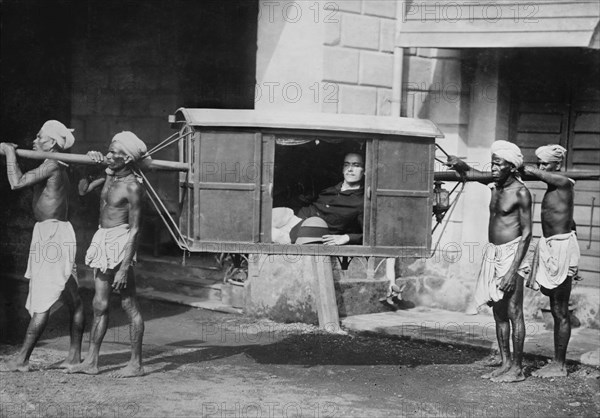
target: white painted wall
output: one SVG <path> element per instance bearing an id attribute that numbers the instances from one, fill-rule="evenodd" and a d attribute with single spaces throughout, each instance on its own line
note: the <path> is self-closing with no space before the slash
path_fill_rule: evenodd
<path id="1" fill-rule="evenodd" d="M 321 15 L 322 11 L 315 6 L 316 2 L 281 1 L 267 2 L 260 1 L 259 6 L 258 39 L 255 108 L 261 110 L 319 112 L 321 108 L 318 98 L 322 77 L 322 51 L 325 23 Z"/>

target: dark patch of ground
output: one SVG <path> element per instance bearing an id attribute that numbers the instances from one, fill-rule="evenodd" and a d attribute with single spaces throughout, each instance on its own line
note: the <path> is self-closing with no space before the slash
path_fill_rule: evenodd
<path id="1" fill-rule="evenodd" d="M 63 307 L 50 319 L 49 328 L 32 357 L 33 373 L 0 373 L 0 417 L 25 416 L 197 417 L 365 417 L 442 416 L 478 417 L 483 416 L 530 417 L 598 416 L 600 412 L 600 383 L 598 370 L 573 364 L 568 378 L 545 380 L 530 377 L 531 371 L 542 365 L 542 360 L 533 358 L 526 359 L 526 381 L 513 384 L 497 384 L 479 377 L 490 369 L 478 362 L 489 354 L 486 350 L 429 342 L 369 335 L 334 335 L 321 333 L 313 327 L 302 324 L 285 324 L 217 313 L 149 300 L 141 301 L 146 323 L 144 353 L 147 375 L 138 379 L 118 380 L 109 376 L 109 372 L 124 366 L 129 357 L 127 323 L 116 295 L 111 301 L 110 327 L 101 352 L 99 376 L 68 375 L 48 367 L 62 359 L 68 346 L 67 312 Z M 19 349 L 13 344 L 0 345 L 0 354 L 3 358 Z M 91 292 L 84 291 L 87 317 L 90 318 Z"/>

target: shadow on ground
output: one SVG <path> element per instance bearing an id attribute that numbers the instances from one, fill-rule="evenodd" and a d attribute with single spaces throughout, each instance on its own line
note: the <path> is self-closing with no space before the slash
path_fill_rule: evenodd
<path id="1" fill-rule="evenodd" d="M 331 334 L 313 331 L 304 333 L 300 324 L 282 324 L 268 323 L 264 328 L 259 320 L 196 309 L 185 306 L 140 298 L 142 313 L 147 324 L 144 342 L 144 362 L 152 372 L 174 370 L 189 364 L 201 365 L 221 360 L 230 364 L 238 362 L 242 359 L 264 365 L 289 365 L 309 367 L 322 365 L 391 366 L 415 367 L 430 365 L 458 365 L 475 363 L 491 354 L 489 349 L 467 346 L 366 333 L 345 335 Z M 120 305 L 120 297 L 114 293 L 111 297 L 109 328 L 104 342 L 100 360 L 102 372 L 109 371 L 127 362 L 129 358 L 128 320 Z M 27 290 L 25 282 L 10 280 L 2 282 L 2 295 L 6 289 L 19 297 L 10 299 L 18 302 L 2 304 L 3 312 L 17 317 L 16 322 L 4 319 L 0 342 L 14 345 L 1 351 L 16 351 L 26 329 L 29 317 L 23 306 Z M 56 347 L 55 338 L 68 336 L 68 309 L 62 306 L 51 317 L 47 328 L 38 346 Z M 83 353 L 87 350 L 92 312 L 93 290 L 81 289 L 86 315 L 86 331 L 84 338 Z M 538 358 L 530 357 L 529 362 L 537 362 Z"/>
<path id="2" fill-rule="evenodd" d="M 30 318 L 29 314 L 25 307 L 28 289 L 28 282 L 0 277 L 0 343 L 20 344 L 24 337 Z M 69 309 L 61 303 L 57 303 L 52 309 L 47 327 L 38 346 L 43 346 L 45 340 L 69 335 Z M 156 302 L 151 300 L 139 298 L 141 309 L 145 322 L 154 319 L 179 315 L 193 308 L 184 305 L 164 303 L 158 306 Z M 112 293 L 110 299 L 109 329 L 127 329 L 129 322 L 120 304 L 120 298 L 118 294 Z M 80 287 L 80 294 L 83 300 L 86 325 L 84 334 L 88 336 L 93 317 L 92 302 L 94 290 Z"/>

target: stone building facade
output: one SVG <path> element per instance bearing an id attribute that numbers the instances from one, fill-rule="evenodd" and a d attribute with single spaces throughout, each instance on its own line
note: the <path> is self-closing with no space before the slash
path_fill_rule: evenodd
<path id="1" fill-rule="evenodd" d="M 77 130 L 75 152 L 106 148 L 110 137 L 121 130 L 133 130 L 151 146 L 173 133 L 166 120 L 178 107 L 239 108 L 423 118 L 433 120 L 447 136 L 437 143 L 447 151 L 485 169 L 492 141 L 499 139 L 516 140 L 527 152 L 528 159 L 538 141 L 564 141 L 569 147 L 569 169 L 600 169 L 599 96 L 594 72 L 579 71 L 577 79 L 562 76 L 568 69 L 560 62 L 585 62 L 598 69 L 597 16 L 586 16 L 585 1 L 575 1 L 553 10 L 539 8 L 538 25 L 526 28 L 529 37 L 494 33 L 494 27 L 510 32 L 510 22 L 488 17 L 472 22 L 449 14 L 449 2 L 436 2 L 447 9 L 438 9 L 424 2 L 384 0 L 246 1 L 152 1 L 110 2 L 16 1 L 3 2 L 2 139 L 10 138 L 27 148 L 42 122 L 53 117 L 65 121 Z M 438 250 L 428 261 L 406 260 L 400 272 L 431 292 L 420 299 L 422 303 L 460 310 L 468 304 L 486 235 L 488 194 L 477 184 L 467 185 L 439 243 Z M 576 290 L 583 306 L 597 306 L 600 301 L 600 220 L 598 183 L 579 183 L 576 214 L 584 260 L 584 281 Z M 4 177 L 0 175 L 0 193 L 12 197 L 2 202 L 3 237 L 1 244 L 3 264 L 11 271 L 24 271 L 30 228 L 28 192 L 11 192 Z M 73 219 L 83 243 L 95 228 L 97 202 L 74 198 Z M 174 176 L 160 174 L 152 177 L 166 201 L 175 204 L 177 194 Z M 545 97 L 522 93 L 541 79 L 546 80 L 536 91 L 551 92 Z M 600 324 L 597 309 L 585 308 L 587 324 Z M 544 109 L 541 117 L 526 116 L 525 105 Z M 545 131 L 538 126 L 551 126 L 557 113 L 562 118 L 557 131 Z M 580 20 L 561 25 L 560 19 L 567 19 L 579 12 Z M 156 156 L 174 160 L 174 148 Z M 513 69 L 529 73 L 522 84 Z M 433 22 L 438 25 L 421 30 L 416 26 Z M 519 122 L 532 119 L 534 125 L 520 126 Z M 534 186 L 538 201 L 544 189 Z M 492 2 L 481 2 L 485 14 Z M 535 31 L 547 24 L 545 35 Z M 423 281 L 426 276 L 435 277 L 431 283 Z M 539 236 L 539 222 L 534 232 Z"/>

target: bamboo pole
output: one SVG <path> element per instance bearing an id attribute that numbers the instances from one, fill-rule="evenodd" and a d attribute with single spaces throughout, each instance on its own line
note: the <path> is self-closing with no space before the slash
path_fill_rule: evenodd
<path id="1" fill-rule="evenodd" d="M 75 154 L 51 152 L 37 151 L 20 149 L 16 149 L 17 156 L 24 158 L 39 160 L 51 159 L 69 163 L 89 165 L 94 165 L 98 164 L 85 154 Z M 156 171 L 189 171 L 189 165 L 185 163 L 172 161 L 150 159 L 139 165 L 145 170 Z M 5 154 L 0 149 L 0 156 Z M 100 163 L 105 165 L 107 163 Z"/>
<path id="2" fill-rule="evenodd" d="M 581 171 L 553 172 L 553 174 L 561 174 L 574 180 L 596 180 L 600 179 L 600 171 L 583 170 Z M 447 181 L 451 182 L 456 181 L 462 181 L 461 175 L 454 171 L 449 170 L 447 171 L 438 171 L 434 172 L 434 180 L 439 181 Z M 470 171 L 465 174 L 465 181 L 470 182 L 480 181 L 483 182 L 493 182 L 491 172 L 478 172 Z M 530 175 L 526 175 L 521 178 L 525 181 L 539 181 L 538 178 Z"/>

